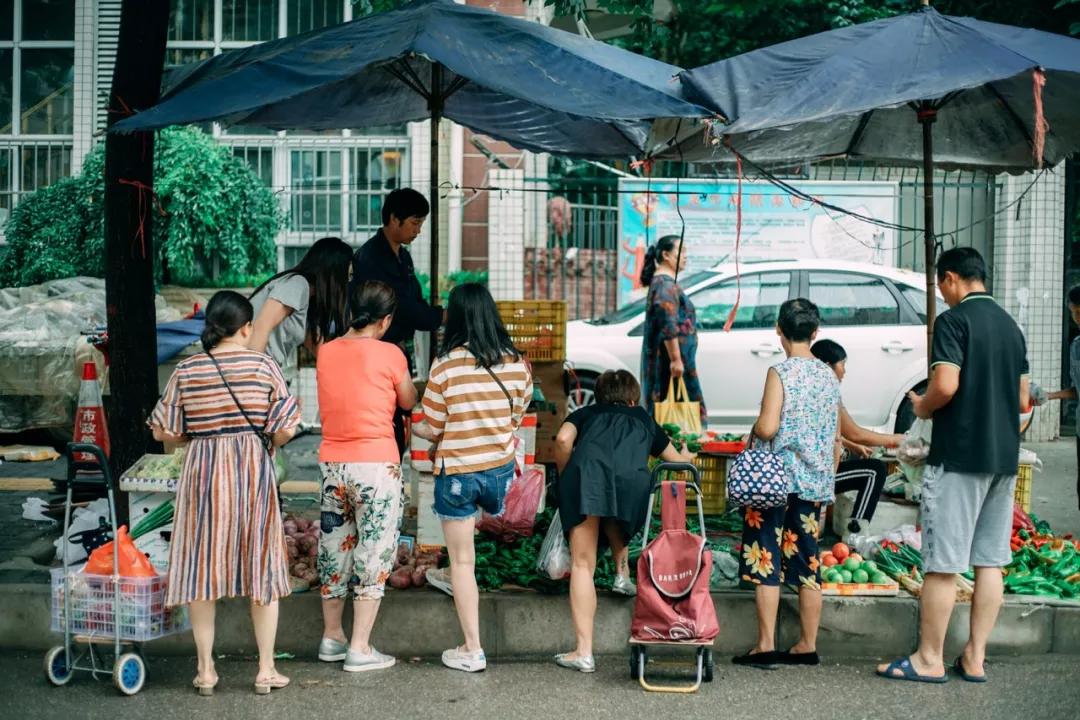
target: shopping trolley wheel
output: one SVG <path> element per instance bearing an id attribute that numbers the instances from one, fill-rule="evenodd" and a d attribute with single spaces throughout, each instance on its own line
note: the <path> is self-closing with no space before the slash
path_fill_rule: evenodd
<path id="1" fill-rule="evenodd" d="M 49 682 L 56 686 L 61 686 L 65 685 L 72 679 L 74 672 L 68 665 L 68 660 L 66 650 L 64 646 L 57 646 L 52 648 L 46 653 L 44 661 L 44 667 L 47 678 Z"/>
<path id="2" fill-rule="evenodd" d="M 644 664 L 647 658 L 646 654 L 646 650 L 643 646 L 637 645 L 631 645 L 630 668 L 630 675 L 632 680 L 640 680 L 642 676 Z"/>
<path id="3" fill-rule="evenodd" d="M 116 659 L 113 670 L 113 682 L 117 689 L 122 693 L 129 696 L 137 694 L 142 688 L 145 682 L 146 672 L 144 661 L 137 653 L 129 652 L 121 655 Z"/>
<path id="4" fill-rule="evenodd" d="M 705 682 L 712 682 L 714 677 L 714 660 L 712 650 L 705 648 L 703 650 L 703 663 L 702 680 Z"/>

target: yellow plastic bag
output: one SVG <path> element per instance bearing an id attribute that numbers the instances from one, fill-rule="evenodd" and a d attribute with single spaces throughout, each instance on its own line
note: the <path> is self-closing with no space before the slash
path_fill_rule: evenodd
<path id="1" fill-rule="evenodd" d="M 666 400 L 654 403 L 654 416 L 657 423 L 661 425 L 667 424 L 678 425 L 684 433 L 702 433 L 702 428 L 700 414 L 700 402 L 689 400 L 684 378 L 680 376 L 676 387 L 673 377 L 669 382 L 669 387 Z"/>

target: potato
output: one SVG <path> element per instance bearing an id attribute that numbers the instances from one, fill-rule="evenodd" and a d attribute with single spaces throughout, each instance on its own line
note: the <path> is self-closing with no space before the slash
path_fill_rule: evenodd
<path id="1" fill-rule="evenodd" d="M 418 567 L 411 575 L 411 582 L 414 587 L 423 587 L 426 583 L 426 570 Z"/>
<path id="2" fill-rule="evenodd" d="M 284 521 L 283 525 L 286 535 L 291 536 L 297 534 L 297 525 L 295 521 L 289 519 Z"/>
<path id="3" fill-rule="evenodd" d="M 404 589 L 410 587 L 411 583 L 411 573 L 404 568 L 403 568 L 390 574 L 389 581 L 390 586 L 397 589 Z"/>

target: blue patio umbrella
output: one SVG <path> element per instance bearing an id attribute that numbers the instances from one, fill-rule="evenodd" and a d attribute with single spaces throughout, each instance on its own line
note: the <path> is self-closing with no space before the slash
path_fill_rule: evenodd
<path id="1" fill-rule="evenodd" d="M 114 125 L 114 131 L 145 131 L 177 124 L 216 121 L 285 130 L 313 131 L 383 125 L 432 119 L 431 187 L 432 299 L 437 300 L 438 176 L 438 121 L 444 116 L 473 130 L 507 142 L 520 149 L 586 157 L 625 157 L 650 153 L 650 120 L 659 117 L 706 117 L 713 114 L 683 99 L 677 75 L 681 69 L 596 41 L 521 19 L 444 0 L 417 0 L 395 11 L 368 16 L 343 24 L 226 53 L 178 70 L 160 103 Z"/>
<path id="2" fill-rule="evenodd" d="M 842 156 L 898 164 L 920 164 L 924 167 L 925 243 L 928 301 L 928 331 L 934 319 L 934 219 L 932 181 L 933 165 L 1015 172 L 1055 164 L 1080 147 L 1080 40 L 1045 32 L 944 15 L 926 6 L 913 13 L 816 34 L 747 53 L 681 74 L 687 97 L 730 118 L 730 125 L 713 124 L 713 138 L 703 143 L 700 135 L 686 136 L 679 145 L 685 157 L 702 162 L 731 159 L 724 142 L 755 163 Z"/>

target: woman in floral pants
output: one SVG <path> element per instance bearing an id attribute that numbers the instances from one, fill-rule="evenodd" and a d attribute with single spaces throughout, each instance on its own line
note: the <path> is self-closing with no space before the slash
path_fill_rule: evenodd
<path id="1" fill-rule="evenodd" d="M 368 642 L 396 553 L 404 499 L 399 453 L 392 424 L 396 408 L 411 409 L 418 400 L 405 357 L 397 346 L 379 341 L 391 322 L 396 303 L 392 288 L 382 283 L 368 282 L 355 285 L 350 296 L 352 322 L 347 334 L 320 347 L 317 358 L 317 383 L 323 434 L 319 457 L 323 480 L 318 568 L 322 585 L 324 630 L 318 653 L 319 659 L 330 663 L 344 660 L 344 671 L 356 672 L 389 668 L 396 659 L 378 652 Z M 351 642 L 347 642 L 341 621 L 350 584 L 354 589 L 354 621 Z"/>

